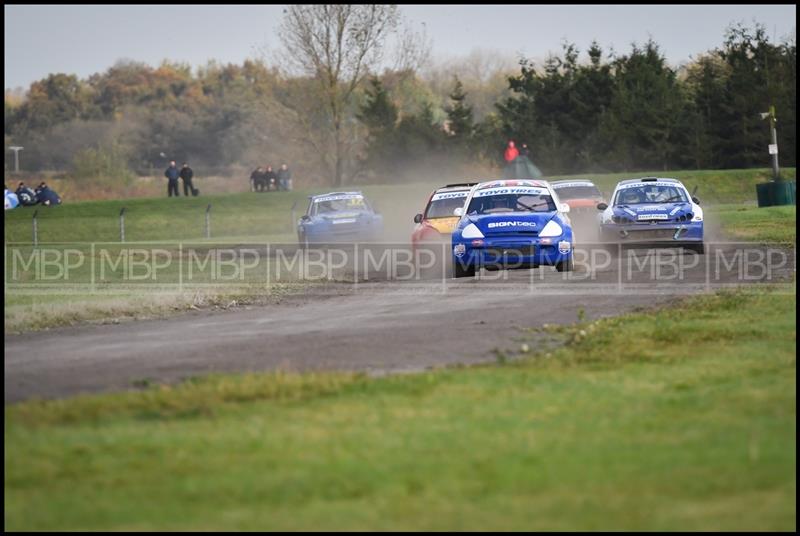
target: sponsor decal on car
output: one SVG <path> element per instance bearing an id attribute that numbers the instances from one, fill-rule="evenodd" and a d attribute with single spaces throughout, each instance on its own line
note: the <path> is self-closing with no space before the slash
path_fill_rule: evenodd
<path id="1" fill-rule="evenodd" d="M 516 221 L 507 221 L 505 222 L 492 222 L 488 223 L 487 228 L 510 227 L 536 227 L 536 222 Z"/>
<path id="2" fill-rule="evenodd" d="M 549 191 L 547 189 L 534 187 L 498 187 L 477 191 L 474 195 L 474 197 L 483 197 L 497 195 L 521 194 L 538 195 L 549 195 Z"/>
<path id="3" fill-rule="evenodd" d="M 464 191 L 454 192 L 448 192 L 438 193 L 434 195 L 431 199 L 431 201 L 436 201 L 445 199 L 466 198 L 469 192 L 468 189 Z"/>
<path id="4" fill-rule="evenodd" d="M 679 188 L 681 186 L 674 182 L 657 182 L 640 182 L 628 184 L 620 185 L 618 188 L 619 190 L 637 187 L 662 186 L 667 187 Z"/>
<path id="5" fill-rule="evenodd" d="M 454 247 L 453 251 L 455 256 L 461 258 L 465 254 L 466 250 L 466 248 L 464 244 L 458 244 Z"/>
<path id="6" fill-rule="evenodd" d="M 568 254 L 571 249 L 571 243 L 568 241 L 559 241 L 558 244 L 558 251 L 562 254 L 566 254 L 567 252 Z"/>
<path id="7" fill-rule="evenodd" d="M 558 189 L 574 187 L 590 187 L 595 185 L 589 181 L 572 181 L 574 182 L 560 183 L 555 183 L 551 184 L 554 189 Z"/>
<path id="8" fill-rule="evenodd" d="M 359 194 L 340 194 L 336 195 L 328 196 L 316 198 L 315 197 L 314 202 L 317 203 L 328 201 L 344 200 L 359 199 L 363 199 L 363 195 Z"/>
<path id="9" fill-rule="evenodd" d="M 336 219 L 333 219 L 332 222 L 333 224 L 337 224 L 352 223 L 356 222 L 356 218 L 340 218 Z"/>

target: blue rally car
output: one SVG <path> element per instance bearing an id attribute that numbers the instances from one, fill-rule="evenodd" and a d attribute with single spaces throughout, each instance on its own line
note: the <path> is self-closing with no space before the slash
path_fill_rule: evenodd
<path id="1" fill-rule="evenodd" d="M 611 206 L 601 202 L 597 207 L 602 212 L 600 217 L 601 239 L 606 243 L 615 243 L 637 247 L 681 247 L 699 254 L 704 254 L 703 229 L 703 212 L 698 199 L 692 196 L 681 182 L 672 178 L 645 177 L 645 178 L 625 180 L 618 183 L 612 196 Z"/>
<path id="2" fill-rule="evenodd" d="M 533 268 L 543 265 L 555 266 L 558 271 L 571 271 L 573 267 L 573 232 L 568 216 L 569 206 L 561 202 L 550 185 L 544 180 L 497 180 L 478 184 L 472 188 L 463 208 L 456 213 L 461 217 L 452 236 L 453 274 L 456 278 L 473 276 L 478 268 L 495 269 Z"/>
<path id="3" fill-rule="evenodd" d="M 360 191 L 350 191 L 348 192 L 333 192 L 309 197 L 309 203 L 306 214 L 301 217 L 297 224 L 298 240 L 301 246 L 339 242 L 365 241 L 376 240 L 381 236 L 383 229 L 383 217 L 375 211 L 368 201 Z"/>

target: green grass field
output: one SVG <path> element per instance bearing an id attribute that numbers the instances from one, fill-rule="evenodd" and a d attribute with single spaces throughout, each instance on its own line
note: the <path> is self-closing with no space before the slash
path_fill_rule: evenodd
<path id="1" fill-rule="evenodd" d="M 5 530 L 283 530 L 796 530 L 796 293 L 762 287 L 682 301 L 674 307 L 554 330 L 567 344 L 547 354 L 523 354 L 500 364 L 373 379 L 351 374 L 274 374 L 215 377 L 141 391 L 7 406 L 5 417 Z M 532 336 L 521 329 L 520 343 Z"/>

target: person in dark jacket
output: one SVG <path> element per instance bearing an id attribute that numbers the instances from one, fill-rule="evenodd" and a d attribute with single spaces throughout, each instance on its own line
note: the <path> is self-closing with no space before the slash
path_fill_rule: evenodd
<path id="1" fill-rule="evenodd" d="M 38 198 L 34 190 L 24 184 L 24 182 L 20 182 L 15 192 L 22 206 L 32 206 L 38 204 Z"/>
<path id="2" fill-rule="evenodd" d="M 277 190 L 278 183 L 276 174 L 273 170 L 272 166 L 268 166 L 264 174 L 264 179 L 266 184 L 267 190 Z"/>
<path id="3" fill-rule="evenodd" d="M 520 156 L 528 157 L 530 156 L 530 152 L 528 147 L 526 143 L 523 143 L 519 153 Z"/>
<path id="4" fill-rule="evenodd" d="M 180 172 L 177 167 L 175 161 L 171 161 L 169 166 L 165 171 L 164 175 L 168 180 L 168 197 L 172 197 L 174 192 L 174 196 L 179 197 L 178 183 L 178 179 L 180 175 Z"/>
<path id="5" fill-rule="evenodd" d="M 251 174 L 250 178 L 251 186 L 251 191 L 255 192 L 263 189 L 264 171 L 262 167 L 258 166 Z"/>
<path id="6" fill-rule="evenodd" d="M 193 170 L 189 166 L 187 162 L 184 162 L 180 171 L 179 176 L 183 181 L 183 185 L 184 195 L 188 197 L 188 196 L 193 195 L 194 189 L 192 182 L 193 174 Z"/>
<path id="7" fill-rule="evenodd" d="M 56 192 L 52 190 L 47 186 L 45 182 L 41 182 L 35 191 L 37 197 L 40 203 L 45 206 L 60 205 L 62 201 Z"/>
<path id="8" fill-rule="evenodd" d="M 282 163 L 281 167 L 277 173 L 277 177 L 279 189 L 286 191 L 291 190 L 291 172 L 288 168 L 288 164 Z"/>

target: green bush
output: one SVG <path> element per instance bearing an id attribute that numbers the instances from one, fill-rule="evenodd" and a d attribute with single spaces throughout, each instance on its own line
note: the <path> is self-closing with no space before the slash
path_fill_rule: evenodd
<path id="1" fill-rule="evenodd" d="M 108 184 L 121 184 L 128 185 L 132 183 L 135 177 L 133 172 L 128 166 L 128 157 L 127 150 L 120 144 L 112 141 L 111 145 L 86 148 L 76 153 L 73 159 L 72 178 L 85 182 Z"/>

